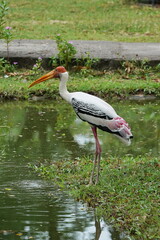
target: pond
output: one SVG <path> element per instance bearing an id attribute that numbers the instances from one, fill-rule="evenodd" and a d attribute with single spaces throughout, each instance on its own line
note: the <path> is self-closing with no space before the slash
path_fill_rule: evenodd
<path id="1" fill-rule="evenodd" d="M 100 222 L 95 219 L 94 211 L 88 209 L 80 203 L 76 202 L 65 193 L 60 191 L 57 186 L 39 177 L 26 166 L 30 163 L 47 163 L 51 164 L 62 159 L 72 159 L 86 155 L 91 155 L 94 151 L 94 139 L 88 124 L 78 120 L 71 107 L 62 101 L 51 101 L 33 102 L 9 102 L 1 103 L 0 108 L 1 115 L 0 122 L 0 228 L 0 239 L 4 240 L 31 239 L 40 240 L 42 239 L 47 240 L 51 239 L 58 240 L 68 239 L 73 240 L 117 240 L 126 238 L 117 233 L 103 221 Z M 159 126 L 160 116 L 159 101 L 153 102 L 125 102 L 112 103 L 117 112 L 129 122 L 134 136 L 133 145 L 126 147 L 114 137 L 99 130 L 100 139 L 103 151 L 102 157 L 106 158 L 111 155 L 117 155 L 122 157 L 127 154 L 135 156 L 140 155 L 159 156 L 160 142 L 158 141 L 160 136 Z"/>

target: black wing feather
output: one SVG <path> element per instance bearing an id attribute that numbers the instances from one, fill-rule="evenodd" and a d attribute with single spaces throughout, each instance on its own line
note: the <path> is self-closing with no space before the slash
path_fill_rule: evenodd
<path id="1" fill-rule="evenodd" d="M 90 115 L 98 118 L 107 119 L 112 119 L 103 112 L 99 109 L 98 110 L 94 104 L 89 104 L 82 102 L 84 101 L 79 101 L 74 98 L 72 98 L 71 103 L 74 109 L 78 116 L 79 116 L 78 113 L 80 113 Z"/>

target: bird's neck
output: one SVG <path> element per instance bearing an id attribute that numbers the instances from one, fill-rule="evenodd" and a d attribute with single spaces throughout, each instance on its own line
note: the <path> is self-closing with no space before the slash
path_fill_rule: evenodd
<path id="1" fill-rule="evenodd" d="M 70 103 L 70 94 L 67 89 L 67 83 L 68 77 L 68 73 L 66 72 L 67 73 L 63 73 L 60 78 L 59 91 L 60 94 L 63 99 Z"/>

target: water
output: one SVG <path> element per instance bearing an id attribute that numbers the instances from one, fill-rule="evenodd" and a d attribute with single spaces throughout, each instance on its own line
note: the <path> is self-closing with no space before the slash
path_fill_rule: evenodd
<path id="1" fill-rule="evenodd" d="M 89 210 L 84 206 L 68 197 L 66 193 L 62 193 L 57 187 L 41 178 L 28 169 L 27 164 L 29 163 L 46 162 L 51 164 L 55 161 L 78 157 L 85 154 L 92 154 L 94 150 L 94 140 L 91 132 L 87 124 L 77 119 L 70 106 L 63 102 L 46 101 L 42 102 L 11 102 L 1 103 L 0 108 L 0 168 L 0 240 L 34 239 L 37 240 L 62 240 L 66 239 L 75 240 L 116 240 L 123 239 L 112 228 L 107 226 L 103 221 L 99 222 L 95 219 L 93 210 Z M 107 157 L 111 155 L 123 156 L 127 154 L 135 156 L 141 155 L 158 156 L 160 143 L 159 142 L 159 102 L 137 103 L 130 103 L 126 102 L 112 103 L 116 110 L 130 123 L 134 137 L 133 144 L 129 147 L 124 147 L 117 139 L 110 135 L 99 131 L 100 139 L 103 151 L 103 157 Z"/>

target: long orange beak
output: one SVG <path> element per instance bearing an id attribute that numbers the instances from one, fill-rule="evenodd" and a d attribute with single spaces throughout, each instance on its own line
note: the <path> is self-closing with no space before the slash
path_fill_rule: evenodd
<path id="1" fill-rule="evenodd" d="M 44 75 L 30 84 L 28 88 L 29 88 L 35 85 L 40 83 L 49 79 L 54 78 L 58 76 L 56 71 L 54 70 L 52 70 L 52 71 Z"/>

